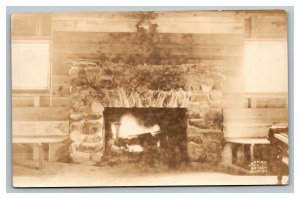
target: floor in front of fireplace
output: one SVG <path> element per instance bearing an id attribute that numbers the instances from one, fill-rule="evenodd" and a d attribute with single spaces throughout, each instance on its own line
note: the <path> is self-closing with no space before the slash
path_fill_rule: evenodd
<path id="1" fill-rule="evenodd" d="M 155 171 L 151 169 L 138 169 L 133 167 L 133 164 L 123 164 L 116 166 L 107 166 L 103 167 L 55 162 L 45 162 L 43 170 L 36 169 L 37 163 L 32 161 L 14 162 L 13 169 L 13 185 L 16 187 L 69 187 L 92 186 L 150 186 L 173 185 L 242 185 L 265 184 L 276 184 L 277 180 L 277 176 L 245 176 L 228 174 L 220 171 L 198 170 L 188 170 L 180 171 L 176 170 L 164 171 Z M 287 178 L 286 175 L 283 179 L 283 183 L 287 182 Z"/>

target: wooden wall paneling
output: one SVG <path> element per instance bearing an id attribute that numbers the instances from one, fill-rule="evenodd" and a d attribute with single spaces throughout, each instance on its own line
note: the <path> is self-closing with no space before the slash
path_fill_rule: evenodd
<path id="1" fill-rule="evenodd" d="M 12 151 L 13 155 L 12 156 L 14 164 L 18 164 L 19 162 L 17 161 L 21 160 L 24 161 L 24 159 L 31 160 L 33 156 L 33 151 L 32 144 L 13 144 L 12 147 Z"/>
<path id="2" fill-rule="evenodd" d="M 280 17 L 263 17 L 259 19 L 255 18 L 256 19 L 254 22 L 254 26 L 256 29 L 256 31 L 257 37 L 266 38 L 286 38 L 287 34 L 287 23 L 286 18 Z"/>
<path id="3" fill-rule="evenodd" d="M 205 45 L 211 44 L 216 45 L 237 45 L 244 41 L 244 34 L 207 34 L 175 33 L 159 33 L 158 38 L 156 43 L 160 42 L 164 44 L 184 45 L 184 44 L 188 45 L 192 45 L 196 44 Z M 113 44 L 119 44 L 121 45 L 134 43 L 135 33 L 120 33 L 116 32 L 112 33 L 100 32 L 56 32 L 56 30 L 53 34 L 53 39 L 56 45 L 63 43 L 80 43 Z"/>
<path id="4" fill-rule="evenodd" d="M 67 59 L 85 58 L 98 59 L 106 58 L 111 59 L 119 58 L 125 61 L 133 57 L 137 59 L 140 53 L 142 55 L 149 53 L 143 51 L 143 46 L 138 45 L 133 42 L 131 34 L 110 33 L 95 33 L 94 36 L 89 33 L 68 33 L 56 32 L 54 35 L 54 56 L 55 54 L 54 63 L 54 74 L 67 74 L 69 69 L 63 62 Z M 185 58 L 196 59 L 223 58 L 229 56 L 241 56 L 242 50 L 243 37 L 240 35 L 227 35 L 228 39 L 224 34 L 214 36 L 205 34 L 204 35 L 186 34 L 159 34 L 161 41 L 154 44 L 156 52 L 160 58 L 173 59 L 180 59 Z M 102 42 L 102 34 L 105 39 L 106 37 L 106 42 Z M 60 41 L 65 37 L 66 41 Z M 88 40 L 81 38 L 91 38 Z"/>
<path id="5" fill-rule="evenodd" d="M 157 52 L 164 52 L 168 55 L 180 55 L 192 57 L 198 58 L 196 57 L 201 56 L 241 56 L 242 50 L 242 46 L 238 45 L 230 45 L 225 46 L 221 45 L 180 45 L 182 46 L 176 45 L 167 45 L 163 46 L 162 44 L 154 47 Z M 85 43 L 79 44 L 81 43 L 73 44 L 69 43 L 69 46 L 66 42 L 65 45 L 69 47 L 56 46 L 55 53 L 64 54 L 83 54 L 81 55 L 87 54 L 104 55 L 108 56 L 113 55 L 132 55 L 146 53 L 151 53 L 149 52 L 144 52 L 141 46 L 135 45 L 121 45 L 117 44 L 117 45 L 111 44 L 113 45 L 105 44 L 91 44 Z M 129 52 L 128 48 L 132 48 Z"/>
<path id="6" fill-rule="evenodd" d="M 75 59 L 79 57 L 77 56 L 79 55 L 75 56 L 64 54 L 59 54 L 55 53 L 55 49 L 53 53 L 52 66 L 52 75 L 54 76 L 58 75 L 62 75 L 67 76 L 69 74 L 70 64 L 66 64 L 66 60 L 74 58 Z"/>
<path id="7" fill-rule="evenodd" d="M 52 79 L 54 84 L 68 84 L 70 79 L 69 76 L 70 75 L 52 75 Z"/>
<path id="8" fill-rule="evenodd" d="M 283 98 L 277 97 L 273 97 L 275 98 L 262 98 L 256 99 L 256 108 L 288 108 L 286 103 L 287 99 L 287 97 L 281 97 Z"/>
<path id="9" fill-rule="evenodd" d="M 12 107 L 33 107 L 34 105 L 34 100 L 33 96 L 13 96 L 12 99 Z"/>
<path id="10" fill-rule="evenodd" d="M 221 20 L 229 22 L 242 22 L 244 18 L 241 18 L 245 15 L 245 11 L 241 10 L 228 10 L 224 11 L 220 10 L 207 10 L 205 11 L 154 11 L 157 15 L 157 19 L 163 21 L 163 20 L 178 19 L 182 21 L 191 21 L 191 17 L 195 21 L 213 21 L 213 20 L 217 21 Z M 55 20 L 82 19 L 80 20 L 89 19 L 104 19 L 124 21 L 134 21 L 138 19 L 137 14 L 139 12 L 126 12 L 123 11 L 119 12 L 75 12 L 77 13 L 71 12 L 67 12 L 53 13 L 53 17 Z M 250 12 L 246 11 L 248 14 Z"/>
<path id="11" fill-rule="evenodd" d="M 63 97 L 70 96 L 70 83 L 68 82 L 69 83 L 61 84 L 53 83 L 52 86 L 52 93 L 53 97 Z"/>
<path id="12" fill-rule="evenodd" d="M 226 80 L 224 84 L 223 85 L 223 90 L 222 88 L 223 94 L 234 93 L 243 93 L 244 91 L 244 79 L 242 75 L 238 75 L 240 76 L 226 76 Z"/>
<path id="13" fill-rule="evenodd" d="M 48 96 L 40 96 L 40 107 L 50 107 L 50 95 Z"/>
<path id="14" fill-rule="evenodd" d="M 68 120 L 69 116 L 69 109 L 65 107 L 51 107 L 53 108 L 45 107 L 14 107 L 12 111 L 12 115 L 13 121 L 51 121 Z"/>
<path id="15" fill-rule="evenodd" d="M 70 97 L 68 96 L 53 96 L 52 99 L 52 107 L 54 108 L 59 107 L 57 108 L 62 107 L 69 108 L 70 106 Z M 41 107 L 49 107 L 50 105 L 50 97 L 41 97 L 41 102 L 40 100 Z"/>
<path id="16" fill-rule="evenodd" d="M 39 20 L 39 29 L 40 29 L 39 31 L 41 36 L 51 36 L 52 32 L 52 14 L 47 13 L 45 14 L 41 14 Z"/>
<path id="17" fill-rule="evenodd" d="M 258 15 L 263 16 L 275 16 L 279 17 L 286 16 L 287 12 L 286 10 L 280 9 L 282 10 L 276 9 L 272 10 L 246 10 L 244 11 L 244 15 L 245 17 Z"/>
<path id="18" fill-rule="evenodd" d="M 50 80 L 51 84 L 50 91 L 49 106 L 52 107 L 53 107 L 53 79 L 54 71 L 53 73 L 54 69 L 53 70 L 54 66 L 54 57 L 53 53 L 54 51 L 54 47 L 53 30 L 53 14 L 52 12 L 50 20 L 51 24 L 50 32 L 51 38 L 51 61 Z"/>
<path id="19" fill-rule="evenodd" d="M 246 37 L 249 38 L 282 38 L 286 39 L 287 37 L 287 12 L 283 10 L 272 10 L 256 11 L 252 10 L 254 11 L 245 11 L 245 15 L 246 19 L 245 21 L 246 25 L 245 24 L 246 30 Z"/>
<path id="20" fill-rule="evenodd" d="M 228 93 L 223 91 L 224 93 L 222 97 L 222 104 L 223 110 L 235 110 L 248 108 L 248 101 L 244 93 L 236 92 L 228 92 Z M 224 113 L 223 115 L 223 118 L 227 117 Z M 232 122 L 234 122 L 233 120 Z"/>
<path id="21" fill-rule="evenodd" d="M 51 35 L 51 24 L 52 26 L 51 19 L 51 13 L 20 13 L 16 14 L 12 14 L 11 17 L 11 29 L 12 37 L 33 37 L 36 39 L 40 37 L 47 37 Z"/>
<path id="22" fill-rule="evenodd" d="M 159 28 L 159 33 L 202 33 L 217 34 L 221 33 L 236 34 L 244 34 L 244 24 L 240 23 L 224 24 L 223 22 L 215 23 L 197 23 L 199 24 L 193 23 L 187 24 L 186 22 L 176 23 L 177 22 L 172 23 L 168 22 L 157 21 Z M 77 20 L 72 20 L 64 21 L 56 20 L 53 25 L 55 31 L 80 32 L 135 32 L 136 30 L 135 26 L 137 22 L 126 22 L 126 23 L 111 21 L 101 21 L 97 20 L 89 22 L 85 21 Z"/>
<path id="23" fill-rule="evenodd" d="M 69 108 L 70 106 L 70 99 L 69 95 L 68 97 L 54 97 L 56 96 L 52 97 L 52 107 L 64 107 Z M 68 113 L 70 112 L 68 111 L 67 111 Z"/>
<path id="24" fill-rule="evenodd" d="M 247 94 L 247 98 L 249 99 L 251 109 L 252 108 L 288 108 L 288 93 L 254 93 L 250 94 Z"/>
<path id="25" fill-rule="evenodd" d="M 35 36 L 36 34 L 36 28 L 38 23 L 36 15 L 28 14 L 12 14 L 11 17 L 11 32 L 12 36 Z"/>
<path id="26" fill-rule="evenodd" d="M 221 12 L 216 11 L 212 12 L 202 12 L 170 13 L 162 13 L 153 21 L 158 24 L 159 32 L 164 33 L 208 33 L 212 34 L 217 33 L 221 33 L 240 34 L 244 33 L 244 23 L 243 19 L 244 13 L 243 11 L 237 12 L 226 12 L 228 11 Z M 140 20 L 132 13 L 108 13 L 96 15 L 91 15 L 91 18 L 86 12 L 86 17 L 81 17 L 85 14 L 77 15 L 68 14 L 64 15 L 54 15 L 53 27 L 54 31 L 89 32 L 136 32 L 135 24 Z"/>
<path id="27" fill-rule="evenodd" d="M 29 94 L 22 94 L 16 95 L 18 94 L 13 94 L 12 99 L 12 105 L 13 109 L 16 107 L 34 107 L 35 105 L 35 99 L 36 101 L 38 97 L 38 102 L 40 107 L 49 107 L 50 105 L 50 94 L 36 94 L 33 93 Z"/>
<path id="28" fill-rule="evenodd" d="M 248 123 L 255 122 L 269 122 L 270 124 L 273 122 L 287 122 L 288 114 L 288 109 L 285 108 L 281 109 L 273 109 L 269 108 L 265 109 L 261 108 L 263 109 L 239 109 L 241 110 L 232 109 L 224 110 L 224 115 L 226 115 L 226 117 L 224 117 L 224 123 L 234 121 L 235 123 L 244 122 Z"/>
<path id="29" fill-rule="evenodd" d="M 247 138 L 252 138 L 259 137 L 266 138 L 268 135 L 268 130 L 271 125 L 275 122 L 281 125 L 288 125 L 288 109 L 284 108 L 282 109 L 278 108 L 272 109 L 274 108 L 266 108 L 268 109 L 262 108 L 264 109 L 224 109 L 224 123 L 223 121 L 224 129 L 224 137 Z"/>

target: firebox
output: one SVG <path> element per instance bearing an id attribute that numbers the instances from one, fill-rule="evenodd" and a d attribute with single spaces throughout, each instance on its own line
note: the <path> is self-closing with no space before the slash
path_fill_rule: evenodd
<path id="1" fill-rule="evenodd" d="M 104 109 L 105 143 L 104 155 L 110 155 L 112 154 L 117 156 L 126 155 L 128 161 L 132 160 L 145 163 L 150 166 L 154 165 L 156 163 L 165 164 L 169 167 L 176 167 L 179 165 L 188 161 L 187 144 L 187 108 L 132 108 L 112 107 L 108 107 Z"/>

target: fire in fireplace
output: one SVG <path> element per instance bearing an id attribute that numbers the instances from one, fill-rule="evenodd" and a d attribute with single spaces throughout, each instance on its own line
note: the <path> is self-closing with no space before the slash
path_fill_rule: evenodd
<path id="1" fill-rule="evenodd" d="M 126 156 L 128 161 L 132 160 L 144 163 L 150 166 L 154 166 L 156 164 L 165 164 L 169 167 L 175 168 L 188 161 L 187 144 L 187 108 L 134 108 L 108 107 L 104 109 L 105 133 L 105 155 Z"/>

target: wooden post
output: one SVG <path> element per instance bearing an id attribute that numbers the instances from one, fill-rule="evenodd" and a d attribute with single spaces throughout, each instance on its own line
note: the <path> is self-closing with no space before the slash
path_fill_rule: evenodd
<path id="1" fill-rule="evenodd" d="M 42 169 L 43 167 L 44 155 L 44 151 L 42 143 L 35 143 L 33 149 L 33 159 L 34 161 L 38 161 L 38 169 Z"/>
<path id="2" fill-rule="evenodd" d="M 33 159 L 34 161 L 38 161 L 39 159 L 39 148 L 38 144 L 34 143 L 33 146 Z"/>
<path id="3" fill-rule="evenodd" d="M 52 145 L 50 142 L 48 145 L 48 162 L 52 161 L 51 155 L 52 153 Z"/>
<path id="4" fill-rule="evenodd" d="M 40 105 L 40 96 L 36 95 L 35 97 L 34 95 L 34 107 L 39 107 Z"/>
<path id="5" fill-rule="evenodd" d="M 226 142 L 226 143 L 222 152 L 222 162 L 228 164 L 232 164 L 232 144 L 230 142 Z"/>
<path id="6" fill-rule="evenodd" d="M 254 161 L 254 144 L 253 142 L 250 146 L 250 152 L 251 158 L 251 162 Z"/>
<path id="7" fill-rule="evenodd" d="M 39 162 L 38 168 L 41 169 L 43 168 L 44 152 L 42 143 L 38 143 L 38 147 L 39 151 L 38 149 L 39 154 L 39 158 L 38 162 Z"/>
<path id="8" fill-rule="evenodd" d="M 237 163 L 239 166 L 243 166 L 245 162 L 245 160 L 244 155 L 245 157 L 244 148 L 244 144 L 239 144 L 237 152 Z"/>

